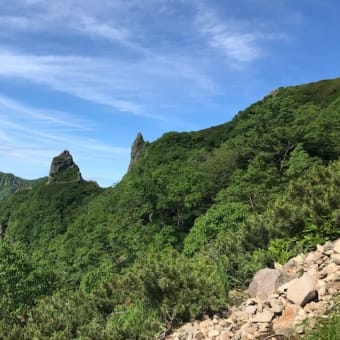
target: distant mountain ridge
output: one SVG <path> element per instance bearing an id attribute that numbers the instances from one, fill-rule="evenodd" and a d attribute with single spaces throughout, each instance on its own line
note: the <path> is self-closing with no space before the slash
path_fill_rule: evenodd
<path id="1" fill-rule="evenodd" d="M 5 199 L 19 190 L 32 188 L 36 184 L 48 180 L 49 183 L 54 182 L 65 183 L 75 181 L 83 181 L 79 167 L 75 163 L 72 156 L 68 150 L 64 150 L 61 154 L 53 158 L 50 168 L 49 176 L 44 177 L 32 180 L 24 179 L 13 174 L 9 173 L 0 172 L 0 201 Z"/>
<path id="2" fill-rule="evenodd" d="M 10 173 L 6 173 L 0 172 L 0 201 L 4 199 L 10 195 L 21 189 L 28 188 L 32 187 L 35 184 L 45 179 L 46 178 L 41 178 L 34 180 L 29 180 L 18 177 Z"/>

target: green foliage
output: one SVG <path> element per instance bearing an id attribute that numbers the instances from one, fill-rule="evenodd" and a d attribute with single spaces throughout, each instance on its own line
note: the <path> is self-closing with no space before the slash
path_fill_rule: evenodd
<path id="1" fill-rule="evenodd" d="M 268 251 L 269 255 L 273 260 L 282 264 L 286 263 L 290 258 L 303 251 L 301 244 L 297 238 L 293 237 L 294 238 L 287 238 L 275 239 L 271 240 L 269 244 Z"/>
<path id="2" fill-rule="evenodd" d="M 44 181 L 28 191 L 21 191 L 11 197 L 0 206 L 0 220 L 3 219 L 3 223 L 7 226 L 6 231 L 6 238 L 15 241 L 19 241 L 33 249 L 46 246 L 52 239 L 66 231 L 69 224 L 79 213 L 78 209 L 90 198 L 101 191 L 95 183 L 87 182 L 59 183 L 47 183 Z"/>
<path id="3" fill-rule="evenodd" d="M 339 128 L 340 106 L 340 80 L 336 79 L 296 87 L 282 88 L 241 112 L 229 123 L 196 132 L 184 133 L 169 132 L 153 143 L 146 143 L 134 166 L 115 187 L 102 190 L 96 184 L 80 180 L 77 167 L 58 173 L 48 183 L 46 179 L 33 186 L 31 190 L 22 190 L 0 202 L 0 235 L 10 242 L 22 242 L 26 255 L 6 243 L 4 254 L 2 298 L 7 317 L 1 323 L 1 337 L 11 339 L 148 339 L 182 322 L 217 310 L 226 303 L 228 287 L 245 287 L 256 270 L 275 261 L 284 262 L 290 257 L 319 243 L 339 237 L 340 223 L 340 160 L 340 137 Z M 51 293 L 41 271 L 41 265 L 56 271 L 62 288 L 52 296 L 43 297 Z M 18 290 L 9 290 L 14 279 Z M 37 280 L 43 283 L 40 290 Z"/>
<path id="4" fill-rule="evenodd" d="M 289 178 L 293 179 L 303 175 L 306 171 L 307 172 L 314 166 L 321 163 L 319 159 L 312 159 L 308 154 L 303 148 L 302 144 L 298 144 L 291 154 L 288 162 L 287 163 L 287 167 L 286 174 Z"/>
<path id="5" fill-rule="evenodd" d="M 52 296 L 42 299 L 38 305 L 30 311 L 26 323 L 22 326 L 15 326 L 10 329 L 5 330 L 4 339 L 82 339 L 107 339 L 104 331 L 105 323 L 103 318 L 92 299 L 88 296 L 75 292 L 68 292 L 58 292 Z"/>
<path id="6" fill-rule="evenodd" d="M 53 175 L 53 177 L 49 179 L 51 183 L 52 182 L 67 183 L 67 182 L 78 181 L 80 180 L 80 176 L 79 169 L 75 167 L 70 167 L 58 173 Z"/>
<path id="7" fill-rule="evenodd" d="M 177 251 L 169 247 L 161 251 L 150 250 L 146 257 L 139 258 L 132 267 L 125 271 L 122 275 L 116 276 L 110 284 L 106 284 L 93 292 L 99 299 L 102 311 L 112 312 L 108 324 L 109 329 L 115 332 L 116 338 L 143 338 L 147 338 L 173 325 L 199 317 L 204 313 L 211 313 L 226 305 L 228 289 L 224 274 L 217 265 L 212 262 L 206 257 L 199 256 L 191 259 L 185 257 Z"/>
<path id="8" fill-rule="evenodd" d="M 17 177 L 11 174 L 8 174 L 0 172 L 0 201 L 4 200 L 6 198 L 17 191 L 17 190 L 21 190 L 26 188 L 28 189 L 35 185 L 35 184 L 40 182 L 44 180 L 44 178 L 35 180 L 28 180 Z"/>
<path id="9" fill-rule="evenodd" d="M 123 340 L 128 339 L 151 339 L 155 337 L 155 335 L 161 332 L 163 328 L 155 309 L 149 308 L 142 302 L 137 300 L 128 306 L 118 306 L 114 315 L 108 319 L 106 330 L 106 334 L 110 336 L 111 339 Z"/>
<path id="10" fill-rule="evenodd" d="M 239 226 L 244 220 L 248 214 L 249 210 L 248 206 L 242 203 L 224 203 L 226 204 L 220 203 L 216 204 L 203 215 L 201 217 L 197 218 L 193 227 L 185 240 L 184 247 L 185 254 L 191 255 L 198 250 L 207 247 L 211 241 L 216 239 L 220 233 L 231 231 L 236 231 Z"/>
<path id="11" fill-rule="evenodd" d="M 0 243 L 0 320 L 1 318 L 0 329 L 3 322 L 17 322 L 25 318 L 25 313 L 42 297 L 51 294 L 56 287 L 57 283 L 55 275 L 50 271 L 31 260 L 18 245 L 12 245 L 2 241 Z"/>

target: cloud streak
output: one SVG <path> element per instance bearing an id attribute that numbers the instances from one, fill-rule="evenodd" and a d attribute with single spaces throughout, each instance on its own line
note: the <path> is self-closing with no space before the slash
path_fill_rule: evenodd
<path id="1" fill-rule="evenodd" d="M 4 85 L 0 99 L 0 153 L 9 165 L 15 159 L 30 159 L 47 162 L 65 147 L 74 150 L 80 159 L 117 159 L 120 163 L 121 174 L 126 168 L 129 156 L 129 148 L 111 147 L 107 141 L 114 137 L 123 145 L 129 145 L 135 130 L 149 129 L 153 136 L 169 129 L 196 129 L 208 117 L 214 114 L 216 119 L 229 119 L 221 114 L 226 111 L 227 96 L 234 96 L 254 64 L 266 58 L 267 43 L 281 38 L 282 32 L 276 32 L 271 24 L 266 21 L 261 25 L 253 25 L 251 17 L 241 18 L 231 10 L 231 1 L 144 0 L 103 0 L 99 1 L 89 0 L 14 0 L 10 2 L 0 0 L 0 85 Z M 41 108 L 40 96 L 46 94 L 43 103 L 48 107 Z M 240 0 L 240 6 L 248 6 L 248 0 Z M 72 114 L 65 108 L 69 102 L 72 106 Z M 61 108 L 60 112 L 52 107 L 56 104 Z"/>
<path id="2" fill-rule="evenodd" d="M 64 118 L 65 113 L 61 113 L 57 111 L 52 112 L 48 110 L 44 111 L 40 109 L 36 113 L 32 107 L 23 104 L 1 95 L 0 98 L 0 139 L 1 143 L 0 154 L 7 157 L 27 160 L 37 154 L 44 155 L 43 162 L 49 162 L 51 158 L 65 148 L 69 148 L 75 151 L 81 158 L 102 159 L 128 158 L 130 149 L 123 147 L 117 147 L 105 144 L 88 135 L 88 127 L 91 123 L 86 121 L 81 122 L 76 118 L 72 119 L 72 115 L 67 115 L 67 122 Z"/>

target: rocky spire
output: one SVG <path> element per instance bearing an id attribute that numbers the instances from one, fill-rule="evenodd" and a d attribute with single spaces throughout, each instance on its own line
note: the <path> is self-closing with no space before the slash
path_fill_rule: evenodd
<path id="1" fill-rule="evenodd" d="M 65 150 L 59 155 L 53 158 L 49 173 L 50 181 L 67 182 L 71 181 L 82 180 L 81 174 L 78 166 L 74 162 L 72 156 L 68 150 Z"/>
<path id="2" fill-rule="evenodd" d="M 145 142 L 141 132 L 138 132 L 138 133 L 132 145 L 131 150 L 131 157 L 129 166 L 128 171 L 130 171 L 133 165 L 137 162 L 141 155 L 147 144 L 147 142 Z"/>

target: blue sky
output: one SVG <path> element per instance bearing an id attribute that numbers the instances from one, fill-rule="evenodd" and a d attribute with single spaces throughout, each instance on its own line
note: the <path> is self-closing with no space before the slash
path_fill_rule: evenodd
<path id="1" fill-rule="evenodd" d="M 103 186 L 113 185 L 126 172 L 130 155 L 130 147 L 138 131 L 142 132 L 146 140 L 153 141 L 167 131 L 188 131 L 200 129 L 228 121 L 239 111 L 277 87 L 291 85 L 339 76 L 340 58 L 340 2 L 335 0 L 97 0 L 0 0 L 0 171 L 13 173 L 24 178 L 36 178 L 47 174 L 52 157 L 67 149 L 72 153 L 85 178 L 95 180 Z"/>

